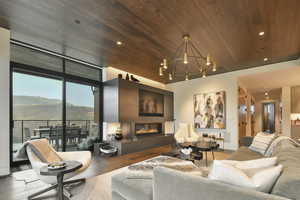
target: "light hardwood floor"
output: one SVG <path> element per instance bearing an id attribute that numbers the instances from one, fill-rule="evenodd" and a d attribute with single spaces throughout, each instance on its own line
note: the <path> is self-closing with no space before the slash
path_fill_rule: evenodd
<path id="1" fill-rule="evenodd" d="M 159 155 L 162 153 L 171 151 L 171 147 L 169 146 L 160 147 L 151 149 L 142 152 L 134 153 L 116 157 L 107 157 L 105 158 L 94 155 L 92 163 L 89 169 L 86 170 L 83 174 L 75 178 L 87 177 L 86 183 L 74 187 L 70 192 L 74 195 L 71 199 L 78 200 L 111 200 L 111 175 L 118 173 L 125 167 L 131 164 L 139 162 Z M 27 196 L 44 188 L 48 186 L 40 181 L 36 181 L 31 183 L 26 184 L 22 181 L 16 181 L 13 176 L 7 176 L 9 177 L 0 178 L 0 200 L 23 200 L 27 199 Z M 230 152 L 221 152 L 215 152 L 215 159 L 226 159 L 230 154 Z M 55 194 L 55 191 L 51 191 L 46 194 L 47 198 L 41 198 L 44 199 L 50 199 L 48 200 L 56 199 L 52 196 Z M 28 176 L 32 176 L 33 171 L 28 169 Z M 208 159 L 212 161 L 212 155 L 208 152 Z"/>

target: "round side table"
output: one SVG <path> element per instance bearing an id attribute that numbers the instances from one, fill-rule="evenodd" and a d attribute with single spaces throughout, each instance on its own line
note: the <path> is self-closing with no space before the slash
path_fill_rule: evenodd
<path id="1" fill-rule="evenodd" d="M 81 163 L 77 161 L 63 161 L 66 163 L 66 167 L 61 169 L 53 170 L 48 169 L 48 166 L 45 166 L 40 169 L 40 174 L 44 176 L 56 176 L 57 178 L 57 183 L 58 193 L 57 191 L 58 199 L 60 200 L 64 200 L 64 185 L 63 178 L 65 174 L 73 172 L 82 167 L 82 163 Z"/>
<path id="2" fill-rule="evenodd" d="M 209 152 L 209 150 L 212 154 L 213 160 L 215 159 L 214 156 L 214 149 L 215 151 L 218 147 L 218 144 L 217 143 L 205 142 L 199 142 L 194 146 L 198 149 L 197 150 L 205 153 L 205 162 L 207 167 L 208 165 L 208 161 L 207 152 Z"/>

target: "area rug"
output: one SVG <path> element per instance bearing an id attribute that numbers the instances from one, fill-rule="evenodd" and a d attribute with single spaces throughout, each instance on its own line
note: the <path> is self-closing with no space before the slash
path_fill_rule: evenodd
<path id="1" fill-rule="evenodd" d="M 23 181 L 27 184 L 28 183 L 34 182 L 39 180 L 39 179 L 33 169 L 28 169 L 30 170 L 26 170 L 13 173 L 12 175 L 16 181 Z"/>

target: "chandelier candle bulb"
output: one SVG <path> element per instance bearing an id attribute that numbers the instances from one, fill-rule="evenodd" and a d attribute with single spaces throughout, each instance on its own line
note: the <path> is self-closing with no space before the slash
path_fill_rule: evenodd
<path id="1" fill-rule="evenodd" d="M 207 59 L 206 64 L 208 67 L 211 63 L 211 60 L 210 55 L 207 55 L 207 58 L 206 61 Z"/>
<path id="2" fill-rule="evenodd" d="M 172 74 L 170 72 L 169 76 L 169 80 L 173 80 Z"/>
<path id="3" fill-rule="evenodd" d="M 214 73 L 217 69 L 216 63 L 214 61 L 212 70 Z"/>
<path id="4" fill-rule="evenodd" d="M 164 69 L 167 69 L 167 59 L 163 59 L 163 65 Z"/>
<path id="5" fill-rule="evenodd" d="M 161 66 L 159 69 L 159 75 L 162 76 L 163 76 L 163 68 Z"/>
<path id="6" fill-rule="evenodd" d="M 186 64 L 188 64 L 188 60 L 187 56 L 188 58 L 186 51 L 184 54 L 184 59 L 183 63 Z"/>
<path id="7" fill-rule="evenodd" d="M 186 81 L 189 80 L 189 77 L 187 73 L 185 76 L 185 79 Z"/>

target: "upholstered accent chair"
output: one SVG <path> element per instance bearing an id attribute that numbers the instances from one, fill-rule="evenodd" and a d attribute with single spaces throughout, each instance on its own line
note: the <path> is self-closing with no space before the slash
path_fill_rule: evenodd
<path id="1" fill-rule="evenodd" d="M 192 125 L 185 123 L 180 123 L 179 125 L 179 129 L 176 131 L 174 136 L 177 143 L 181 143 L 190 142 L 198 142 L 200 140 L 200 136 L 195 132 L 192 126 Z"/>
<path id="2" fill-rule="evenodd" d="M 81 173 L 88 168 L 91 162 L 91 152 L 87 151 L 65 152 L 56 152 L 53 148 L 49 143 L 47 139 L 39 139 L 35 140 L 28 141 L 32 144 L 26 146 L 26 151 L 32 167 L 38 176 L 40 180 L 46 183 L 51 185 L 50 187 L 29 196 L 28 199 L 31 199 L 53 189 L 57 188 L 57 177 L 53 176 L 44 176 L 40 174 L 40 170 L 43 166 L 47 166 L 50 162 L 67 161 L 77 161 L 82 163 L 82 167 L 75 171 L 71 173 L 65 174 L 64 180 L 67 180 Z M 82 179 L 73 179 L 68 181 L 64 181 L 64 185 L 86 181 L 83 177 Z M 71 193 L 64 188 L 64 195 L 69 198 L 71 197 Z M 37 153 L 45 158 L 46 161 L 42 161 L 42 160 L 38 158 Z"/>

